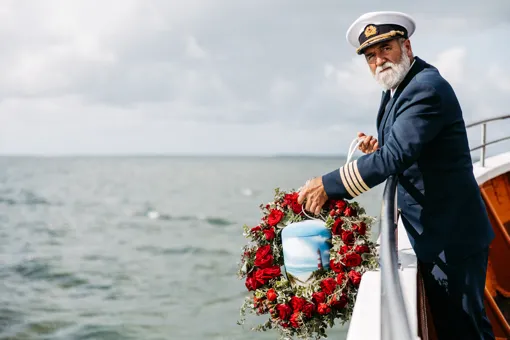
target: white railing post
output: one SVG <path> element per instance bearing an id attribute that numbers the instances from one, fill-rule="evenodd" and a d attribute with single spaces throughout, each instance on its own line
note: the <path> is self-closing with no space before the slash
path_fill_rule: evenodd
<path id="1" fill-rule="evenodd" d="M 486 123 L 483 123 L 481 127 L 481 149 L 480 158 L 481 166 L 484 167 L 485 163 L 486 144 Z"/>

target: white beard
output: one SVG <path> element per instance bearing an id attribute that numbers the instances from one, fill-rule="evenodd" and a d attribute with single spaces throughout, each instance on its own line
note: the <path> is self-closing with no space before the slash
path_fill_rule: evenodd
<path id="1" fill-rule="evenodd" d="M 408 72 L 410 68 L 411 63 L 409 58 L 407 55 L 407 50 L 405 46 L 402 46 L 401 57 L 400 62 L 396 64 L 389 62 L 387 62 L 382 65 L 377 67 L 373 76 L 378 83 L 386 90 L 394 88 L 402 81 Z M 383 72 L 380 72 L 385 69 L 387 69 Z"/>

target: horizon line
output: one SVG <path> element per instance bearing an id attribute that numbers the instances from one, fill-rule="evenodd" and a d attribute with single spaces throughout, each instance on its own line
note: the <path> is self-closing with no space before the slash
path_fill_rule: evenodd
<path id="1" fill-rule="evenodd" d="M 217 158 L 221 157 L 230 158 L 257 158 L 298 157 L 308 157 L 325 158 L 341 157 L 345 158 L 347 155 L 343 154 L 327 153 L 298 153 L 250 154 L 228 153 L 229 154 L 213 153 L 205 154 L 207 153 L 77 153 L 75 154 L 71 153 L 53 154 L 49 153 L 45 154 L 31 153 L 0 153 L 0 157 L 5 158 L 11 157 L 14 158 L 79 158 L 96 157 L 100 158 L 113 157 L 138 157 L 142 158 L 161 157 L 161 158 L 168 157 L 212 157 Z"/>

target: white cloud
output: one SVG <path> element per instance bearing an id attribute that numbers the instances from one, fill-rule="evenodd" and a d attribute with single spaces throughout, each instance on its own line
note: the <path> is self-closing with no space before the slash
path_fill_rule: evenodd
<path id="1" fill-rule="evenodd" d="M 295 92 L 296 92 L 296 88 L 294 83 L 288 80 L 283 78 L 277 77 L 272 83 L 269 91 L 271 100 L 272 101 L 278 104 L 284 104 L 288 101 L 294 98 Z"/>
<path id="2" fill-rule="evenodd" d="M 283 243 L 285 258 L 292 262 L 292 261 L 296 261 L 299 259 L 317 259 L 317 250 L 312 248 L 309 243 L 302 238 L 295 237 L 293 238 L 289 238 L 283 241 Z"/>
<path id="3" fill-rule="evenodd" d="M 357 56 L 345 40 L 345 31 L 351 22 L 368 7 L 379 6 L 375 0 L 347 6 L 338 2 L 328 1 L 320 6 L 310 3 L 261 1 L 250 4 L 228 0 L 157 0 L 149 2 L 136 0 L 112 0 L 98 5 L 84 0 L 12 1 L 3 1 L 0 11 L 0 36 L 5 43 L 0 58 L 0 120 L 0 153 L 35 152 L 48 154 L 70 152 L 102 153 L 107 149 L 112 152 L 273 153 L 344 153 L 357 131 L 374 134 L 381 89 L 373 79 L 363 57 Z M 432 61 L 453 84 L 467 118 L 472 119 L 505 110 L 510 87 L 510 74 L 504 67 L 509 48 L 500 42 L 500 37 L 510 34 L 510 2 L 497 1 L 488 6 L 476 2 L 464 3 L 432 0 L 427 11 L 403 0 L 394 5 L 416 17 L 418 28 L 412 39 L 414 52 L 427 61 Z M 441 8 L 441 13 L 436 13 L 429 8 Z"/>
<path id="4" fill-rule="evenodd" d="M 188 36 L 186 40 L 186 53 L 190 58 L 197 59 L 203 59 L 207 57 L 207 53 L 205 51 L 198 43 L 195 37 L 192 36 Z"/>
<path id="5" fill-rule="evenodd" d="M 466 48 L 462 47 L 454 47 L 442 52 L 438 55 L 436 60 L 431 63 L 440 70 L 441 75 L 448 81 L 453 85 L 460 86 L 464 80 L 464 76 L 466 72 L 464 62 L 466 55 Z"/>
<path id="6" fill-rule="evenodd" d="M 510 94 L 510 73 L 508 69 L 504 69 L 500 66 L 494 64 L 489 67 L 487 72 L 488 78 L 489 83 L 492 83 L 496 89 L 506 94 Z"/>
<path id="7" fill-rule="evenodd" d="M 329 239 L 328 238 L 323 236 L 318 235 L 316 236 L 310 237 L 308 238 L 316 242 L 321 243 L 325 242 Z"/>

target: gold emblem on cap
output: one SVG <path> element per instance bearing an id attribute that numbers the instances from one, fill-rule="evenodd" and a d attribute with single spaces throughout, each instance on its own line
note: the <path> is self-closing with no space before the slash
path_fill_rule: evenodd
<path id="1" fill-rule="evenodd" d="M 371 25 L 370 25 L 368 26 L 367 26 L 364 32 L 366 38 L 370 37 L 371 36 L 376 34 L 377 32 L 377 28 L 375 26 Z"/>

